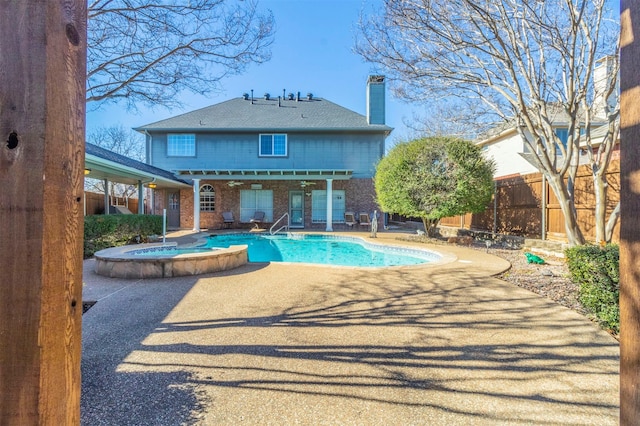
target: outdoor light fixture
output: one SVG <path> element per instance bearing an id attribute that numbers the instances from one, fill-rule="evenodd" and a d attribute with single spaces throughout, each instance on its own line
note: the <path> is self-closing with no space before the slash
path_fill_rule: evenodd
<path id="1" fill-rule="evenodd" d="M 89 175 L 91 173 L 91 169 L 87 168 L 85 168 L 84 171 L 84 175 Z"/>
<path id="2" fill-rule="evenodd" d="M 149 188 L 153 189 L 157 187 L 157 184 L 153 183 L 149 183 L 148 185 L 148 189 Z"/>

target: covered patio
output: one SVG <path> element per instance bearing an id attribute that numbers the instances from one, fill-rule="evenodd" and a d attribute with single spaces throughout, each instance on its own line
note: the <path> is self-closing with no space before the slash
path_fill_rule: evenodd
<path id="1" fill-rule="evenodd" d="M 144 200 L 144 188 L 157 189 L 182 189 L 191 188 L 191 184 L 184 180 L 177 178 L 170 172 L 127 157 L 90 143 L 86 143 L 85 164 L 85 177 L 103 180 L 105 189 L 104 196 L 105 214 L 109 214 L 109 194 L 107 190 L 109 182 L 113 182 L 137 186 L 138 200 L 137 214 L 144 214 L 144 203 L 139 201 Z M 151 212 L 154 213 L 153 208 L 154 203 L 150 202 Z M 85 205 L 85 216 L 86 214 L 86 203 Z"/>

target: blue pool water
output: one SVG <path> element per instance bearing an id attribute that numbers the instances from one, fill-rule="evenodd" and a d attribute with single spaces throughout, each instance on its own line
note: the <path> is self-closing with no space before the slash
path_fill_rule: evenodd
<path id="1" fill-rule="evenodd" d="M 283 235 L 247 234 L 228 234 L 208 237 L 206 247 L 226 248 L 232 245 L 247 245 L 249 262 L 292 262 L 361 267 L 374 267 L 412 265 L 430 262 L 441 258 L 438 254 L 422 250 L 414 250 L 366 243 L 358 238 L 318 235 L 312 235 L 294 234 L 290 237 Z"/>

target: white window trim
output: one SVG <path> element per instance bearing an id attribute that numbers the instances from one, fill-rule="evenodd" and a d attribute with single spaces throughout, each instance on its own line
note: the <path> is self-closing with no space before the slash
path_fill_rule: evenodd
<path id="1" fill-rule="evenodd" d="M 259 157 L 288 157 L 288 135 L 281 133 L 260 133 L 258 140 L 258 151 Z M 274 145 L 274 136 L 284 136 L 285 140 L 285 150 L 284 154 L 274 154 L 276 153 L 268 154 L 262 154 L 262 136 L 271 136 L 271 142 L 272 152 L 275 152 Z"/>
<path id="2" fill-rule="evenodd" d="M 192 133 L 168 133 L 167 136 L 166 149 L 166 153 L 167 157 L 196 157 L 196 135 Z M 171 154 L 169 149 L 170 143 L 170 138 L 174 136 L 185 137 L 192 137 L 193 141 L 193 154 L 185 154 L 183 155 Z"/>
<path id="3" fill-rule="evenodd" d="M 200 211 L 205 212 L 211 212 L 215 211 L 215 189 L 212 185 L 208 184 L 202 184 L 199 189 L 200 205 Z M 211 201 L 206 200 L 202 200 L 203 194 L 211 194 Z M 211 188 L 211 191 L 203 192 L 203 188 L 207 187 L 207 186 Z"/>
<path id="4" fill-rule="evenodd" d="M 253 217 L 256 211 L 263 211 L 265 214 L 264 222 L 272 222 L 273 216 L 274 190 L 268 189 L 254 190 L 249 189 L 240 191 L 240 223 L 249 223 L 251 218 Z M 244 204 L 245 197 L 250 194 L 251 202 L 249 206 Z M 268 200 L 266 204 L 263 203 L 264 200 Z M 268 194 L 268 198 L 264 196 Z"/>
<path id="5" fill-rule="evenodd" d="M 332 223 L 344 223 L 344 213 L 346 210 L 346 190 L 332 190 L 333 205 L 332 214 L 333 214 Z M 312 223 L 326 223 L 326 205 L 316 207 L 313 202 L 316 197 L 320 198 L 322 200 L 326 200 L 326 190 L 313 190 L 311 203 L 312 205 Z M 324 218 L 318 219 L 315 217 L 320 216 L 324 216 Z"/>

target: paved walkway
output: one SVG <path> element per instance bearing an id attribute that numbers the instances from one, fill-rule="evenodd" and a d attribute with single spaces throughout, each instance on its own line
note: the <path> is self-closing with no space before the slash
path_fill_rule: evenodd
<path id="1" fill-rule="evenodd" d="M 99 300 L 83 317 L 82 423 L 88 425 L 177 425 L 181 424 L 246 425 L 478 425 L 515 424 L 613 425 L 618 423 L 618 343 L 579 314 L 491 276 L 508 268 L 508 262 L 480 251 L 438 245 L 449 254 L 448 262 L 437 265 L 372 270 L 280 264 L 251 264 L 236 270 L 202 276 L 151 280 L 125 280 L 100 277 L 92 273 L 92 260 L 85 261 L 85 299 Z M 396 240 L 397 234 L 379 233 L 378 242 L 410 245 Z M 180 240 L 193 240 L 187 232 Z"/>

